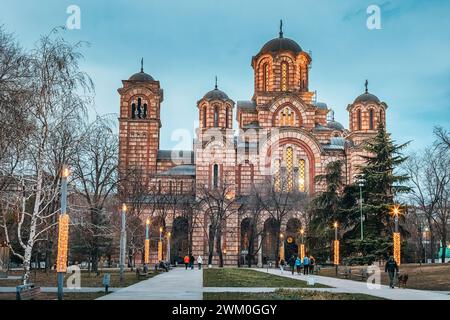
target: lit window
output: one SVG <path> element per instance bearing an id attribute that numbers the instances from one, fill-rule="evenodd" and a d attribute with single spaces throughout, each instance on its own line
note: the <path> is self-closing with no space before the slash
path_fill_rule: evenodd
<path id="1" fill-rule="evenodd" d="M 275 167 L 274 178 L 275 176 L 274 183 L 275 191 L 278 192 L 280 191 L 281 183 L 281 175 L 280 170 L 281 165 L 280 162 L 281 162 L 278 158 L 275 162 Z"/>
<path id="2" fill-rule="evenodd" d="M 298 174 L 298 179 L 299 177 L 298 183 L 299 191 L 301 192 L 305 192 L 306 188 L 305 187 L 305 161 L 304 159 L 300 159 L 299 161 Z"/>
<path id="3" fill-rule="evenodd" d="M 287 188 L 287 192 L 292 192 L 293 188 L 294 181 L 293 180 L 293 149 L 292 147 L 288 147 L 286 150 L 286 172 L 287 178 L 286 176 Z"/>
<path id="4" fill-rule="evenodd" d="M 281 65 L 281 90 L 283 91 L 287 91 L 288 85 L 288 64 L 285 62 L 284 61 Z"/>
<path id="5" fill-rule="evenodd" d="M 206 107 L 207 106 L 203 107 L 203 127 L 206 127 L 207 114 L 207 110 Z"/>

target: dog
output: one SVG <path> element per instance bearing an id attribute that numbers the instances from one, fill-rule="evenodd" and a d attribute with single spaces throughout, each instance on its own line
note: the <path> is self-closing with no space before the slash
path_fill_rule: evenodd
<path id="1" fill-rule="evenodd" d="M 408 279 L 408 274 L 406 273 L 402 273 L 404 274 L 399 274 L 398 277 L 398 287 L 401 288 L 406 288 L 407 283 Z"/>

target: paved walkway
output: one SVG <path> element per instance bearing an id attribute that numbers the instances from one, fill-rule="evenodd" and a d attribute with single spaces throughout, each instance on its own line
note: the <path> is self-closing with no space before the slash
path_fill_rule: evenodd
<path id="1" fill-rule="evenodd" d="M 75 293 L 83 293 L 102 292 L 106 291 L 104 287 L 83 287 L 79 289 L 72 289 L 64 288 L 64 292 Z M 13 287 L 0 287 L 0 293 L 14 293 L 16 292 L 16 288 L 15 286 Z M 55 293 L 58 291 L 57 287 L 41 287 L 41 292 L 50 293 Z M 109 291 L 112 292 L 119 290 L 119 288 L 109 288 Z"/>
<path id="2" fill-rule="evenodd" d="M 315 282 L 329 286 L 334 288 L 330 288 L 320 289 L 323 291 L 350 293 L 360 293 L 393 300 L 450 300 L 450 296 L 445 293 L 438 293 L 434 291 L 430 291 L 410 289 L 392 289 L 387 286 L 382 285 L 379 289 L 372 289 L 368 287 L 366 282 L 341 279 L 321 276 L 314 276 Z M 308 276 L 293 275 L 289 272 L 285 272 L 281 273 L 279 269 L 256 269 L 252 269 L 261 272 L 269 273 L 285 277 L 298 279 L 306 281 Z M 316 289 L 311 289 L 312 290 L 318 290 Z"/>
<path id="3" fill-rule="evenodd" d="M 105 296 L 98 298 L 98 300 L 202 300 L 203 284 L 203 272 L 200 270 L 186 270 L 183 268 L 175 268 L 168 272 L 158 275 L 147 280 L 144 280 L 130 286 L 118 290 Z"/>

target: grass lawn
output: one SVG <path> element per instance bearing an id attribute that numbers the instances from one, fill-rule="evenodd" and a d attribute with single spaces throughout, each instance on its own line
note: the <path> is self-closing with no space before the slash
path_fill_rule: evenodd
<path id="1" fill-rule="evenodd" d="M 421 266 L 418 264 L 402 264 L 400 267 L 400 273 L 407 273 L 409 277 L 407 285 L 407 288 L 440 291 L 450 291 L 450 264 L 424 264 Z M 335 277 L 335 268 L 323 268 L 320 272 L 320 276 L 326 276 Z M 384 266 L 381 272 L 381 283 L 387 286 L 389 281 L 387 273 L 384 272 Z M 354 266 L 352 269 L 352 273 L 356 273 L 363 267 Z"/>
<path id="2" fill-rule="evenodd" d="M 110 274 L 110 287 L 121 287 L 120 282 L 119 270 L 108 270 L 106 269 L 101 271 L 99 276 L 92 272 L 89 274 L 87 271 L 81 270 L 81 287 L 103 287 L 103 276 L 106 272 Z M 29 281 L 37 286 L 44 287 L 57 287 L 57 276 L 55 271 L 51 270 L 46 273 L 42 271 L 31 272 Z M 131 272 L 129 271 L 124 273 L 124 282 L 123 286 L 128 286 L 145 279 L 145 278 L 137 279 L 135 271 Z M 21 284 L 21 280 L 8 280 L 0 279 L 0 287 L 14 287 Z M 21 276 L 24 274 L 20 271 L 11 271 L 7 274 L 10 276 Z M 148 278 L 153 277 L 159 273 L 151 273 Z M 65 281 L 66 281 L 70 274 L 65 275 Z"/>
<path id="3" fill-rule="evenodd" d="M 86 293 L 75 293 L 65 292 L 64 295 L 64 300 L 93 300 L 102 296 L 105 295 L 104 292 Z M 41 293 L 38 298 L 38 299 L 35 300 L 57 300 L 57 293 Z M 14 293 L 0 293 L 0 300 L 16 300 L 16 294 Z"/>
<path id="4" fill-rule="evenodd" d="M 203 299 L 206 300 L 383 300 L 383 299 L 369 295 L 361 294 L 337 293 L 322 292 L 305 290 L 292 290 L 280 289 L 270 293 L 254 293 L 234 292 L 212 293 L 203 293 Z"/>
<path id="5" fill-rule="evenodd" d="M 284 277 L 247 269 L 233 268 L 214 268 L 212 269 L 204 269 L 203 274 L 203 286 L 206 287 L 282 287 L 297 288 L 308 287 L 307 283 L 304 281 Z M 327 287 L 327 286 L 316 283 L 314 287 Z"/>

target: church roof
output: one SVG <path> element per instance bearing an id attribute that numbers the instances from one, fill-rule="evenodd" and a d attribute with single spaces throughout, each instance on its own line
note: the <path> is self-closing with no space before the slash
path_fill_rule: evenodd
<path id="1" fill-rule="evenodd" d="M 344 130 L 344 126 L 339 122 L 332 120 L 334 121 L 329 121 L 327 124 L 327 126 L 328 128 L 341 131 Z"/>
<path id="2" fill-rule="evenodd" d="M 208 100 L 230 100 L 230 99 L 226 93 L 220 90 L 216 87 L 216 88 L 208 92 L 204 95 L 204 98 Z"/>
<path id="3" fill-rule="evenodd" d="M 250 101 L 244 100 L 245 101 L 240 100 L 242 101 L 237 101 L 237 108 L 239 109 L 243 109 L 247 111 L 256 111 L 256 105 L 255 101 L 251 100 Z"/>
<path id="4" fill-rule="evenodd" d="M 330 144 L 323 145 L 324 149 L 327 150 L 344 150 L 345 148 L 345 139 L 342 137 L 332 137 L 330 140 Z"/>
<path id="5" fill-rule="evenodd" d="M 182 164 L 184 165 L 179 165 L 171 168 L 163 172 L 159 173 L 159 175 L 178 176 L 195 176 L 196 174 L 196 166 L 192 164 L 186 164 L 188 165 Z"/>
<path id="6" fill-rule="evenodd" d="M 194 164 L 194 151 L 188 150 L 158 150 L 157 160 L 168 160 L 189 161 L 189 164 Z"/>
<path id="7" fill-rule="evenodd" d="M 368 80 L 366 80 L 365 83 L 365 92 L 357 97 L 354 101 L 354 103 L 363 102 L 371 102 L 380 103 L 380 101 L 378 97 L 368 92 Z"/>
<path id="8" fill-rule="evenodd" d="M 272 54 L 285 51 L 290 51 L 296 55 L 303 51 L 299 44 L 295 41 L 291 39 L 283 37 L 282 22 L 280 20 L 280 26 L 279 37 L 271 40 L 265 43 L 261 49 L 258 54 L 259 55 L 267 53 Z"/>
<path id="9" fill-rule="evenodd" d="M 143 63 L 143 57 L 141 60 L 141 68 L 140 72 L 133 74 L 129 79 L 129 81 L 154 81 L 154 78 L 150 75 L 144 72 Z"/>

